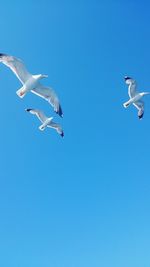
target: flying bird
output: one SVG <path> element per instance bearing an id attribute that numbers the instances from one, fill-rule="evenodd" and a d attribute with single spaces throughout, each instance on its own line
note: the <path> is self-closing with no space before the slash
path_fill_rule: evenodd
<path id="1" fill-rule="evenodd" d="M 37 109 L 33 109 L 29 108 L 27 109 L 26 110 L 26 111 L 31 113 L 32 114 L 37 116 L 42 123 L 42 126 L 41 124 L 39 128 L 41 131 L 45 130 L 46 127 L 54 128 L 63 138 L 64 134 L 64 133 L 60 125 L 54 122 L 53 121 L 53 117 L 48 118 L 43 112 Z"/>
<path id="2" fill-rule="evenodd" d="M 150 94 L 150 92 L 143 92 L 139 93 L 136 88 L 137 88 L 137 85 L 135 80 L 130 77 L 126 76 L 124 77 L 125 81 L 128 86 L 128 94 L 130 98 L 130 99 L 122 105 L 126 108 L 130 105 L 133 104 L 138 110 L 138 115 L 139 119 L 143 119 L 142 118 L 144 114 L 144 104 L 143 100 L 141 100 L 142 97 L 146 95 Z"/>
<path id="3" fill-rule="evenodd" d="M 1 62 L 11 69 L 20 81 L 21 82 L 23 86 L 16 92 L 19 97 L 22 98 L 25 96 L 28 91 L 30 91 L 35 94 L 43 98 L 49 102 L 53 107 L 55 112 L 62 117 L 63 117 L 63 113 L 60 105 L 59 100 L 55 92 L 52 88 L 43 86 L 40 82 L 41 79 L 44 78 L 48 77 L 48 75 L 43 75 L 41 74 L 37 75 L 33 75 L 29 73 L 24 64 L 21 60 L 15 57 L 6 54 L 0 53 L 0 62 Z"/>

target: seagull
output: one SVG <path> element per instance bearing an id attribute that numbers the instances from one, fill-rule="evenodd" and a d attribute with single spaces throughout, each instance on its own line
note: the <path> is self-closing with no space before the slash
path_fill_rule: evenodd
<path id="1" fill-rule="evenodd" d="M 48 118 L 41 110 L 28 108 L 27 110 L 26 108 L 26 111 L 31 113 L 32 114 L 37 116 L 42 123 L 42 126 L 41 124 L 39 128 L 41 131 L 45 130 L 46 127 L 54 128 L 63 138 L 64 134 L 64 133 L 60 125 L 54 122 L 53 121 L 53 117 Z"/>
<path id="2" fill-rule="evenodd" d="M 138 115 L 139 119 L 143 119 L 142 118 L 144 114 L 144 102 L 140 99 L 144 96 L 150 94 L 150 92 L 143 92 L 139 93 L 136 89 L 137 85 L 135 80 L 130 77 L 126 76 L 124 77 L 125 81 L 128 86 L 128 94 L 130 98 L 131 99 L 123 104 L 123 105 L 126 109 L 129 105 L 133 104 L 138 110 Z"/>
<path id="3" fill-rule="evenodd" d="M 22 98 L 25 96 L 28 91 L 30 91 L 35 94 L 43 98 L 49 102 L 53 107 L 55 112 L 62 117 L 63 117 L 63 113 L 60 105 L 59 100 L 55 92 L 52 88 L 43 86 L 39 81 L 43 78 L 45 78 L 49 76 L 40 74 L 38 75 L 33 75 L 29 73 L 24 64 L 21 60 L 15 57 L 6 54 L 0 53 L 0 62 L 1 62 L 11 69 L 20 81 L 21 82 L 23 86 L 16 92 L 19 97 Z"/>

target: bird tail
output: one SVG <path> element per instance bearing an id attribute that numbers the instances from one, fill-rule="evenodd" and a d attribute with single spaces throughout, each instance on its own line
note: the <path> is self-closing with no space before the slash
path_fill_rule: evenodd
<path id="1" fill-rule="evenodd" d="M 26 94 L 26 92 L 25 92 L 23 87 L 21 88 L 20 89 L 16 91 L 16 94 L 21 98 L 23 98 Z"/>

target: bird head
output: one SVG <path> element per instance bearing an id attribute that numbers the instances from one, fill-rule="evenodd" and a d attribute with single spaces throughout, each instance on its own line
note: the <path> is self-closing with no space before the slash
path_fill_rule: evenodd
<path id="1" fill-rule="evenodd" d="M 124 77 L 126 84 L 129 84 L 131 82 L 132 78 L 128 76 L 126 76 Z"/>
<path id="2" fill-rule="evenodd" d="M 49 75 L 37 74 L 39 75 L 34 75 L 34 78 L 38 80 L 42 79 L 43 78 L 47 78 L 48 76 Z"/>
<path id="3" fill-rule="evenodd" d="M 47 78 L 49 76 L 47 75 L 42 75 L 41 73 L 41 78 Z"/>
<path id="4" fill-rule="evenodd" d="M 150 92 L 142 92 L 141 94 L 142 96 L 150 94 Z"/>

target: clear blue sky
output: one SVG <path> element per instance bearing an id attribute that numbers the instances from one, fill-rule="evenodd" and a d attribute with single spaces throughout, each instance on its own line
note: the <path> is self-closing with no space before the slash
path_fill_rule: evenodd
<path id="1" fill-rule="evenodd" d="M 51 86 L 55 89 L 60 99 L 64 113 L 63 120 L 53 113 L 53 109 L 47 102 L 32 94 L 27 94 L 23 100 L 19 99 L 15 92 L 22 86 L 13 73 L 4 65 L 0 64 L 0 86 L 1 90 L 0 111 L 1 128 L 0 135 L 0 266 L 7 267 L 115 267 L 150 267 L 149 249 L 150 245 L 150 97 L 146 98 L 146 108 L 143 121 L 139 121 L 135 107 L 124 109 L 122 105 L 128 98 L 127 89 L 123 77 L 129 75 L 137 80 L 140 91 L 150 90 L 150 19 L 149 15 L 150 5 L 147 1 L 87 0 L 11 1 L 1 1 L 0 24 L 0 52 L 9 54 L 21 58 L 32 73 L 36 74 L 41 73 L 49 75 L 48 79 L 44 79 L 43 84 Z M 64 140 L 52 130 L 48 129 L 44 132 L 37 130 L 40 123 L 37 118 L 25 112 L 25 108 L 40 108 L 49 116 L 54 116 L 56 122 L 62 123 L 65 134 Z"/>

